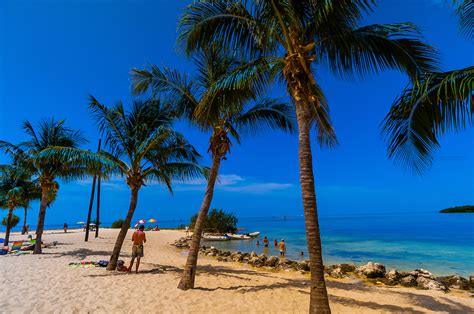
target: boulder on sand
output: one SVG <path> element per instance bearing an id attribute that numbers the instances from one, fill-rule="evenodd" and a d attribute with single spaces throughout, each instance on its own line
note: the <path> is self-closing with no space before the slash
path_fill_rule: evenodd
<path id="1" fill-rule="evenodd" d="M 412 275 L 407 275 L 409 276 L 402 277 L 400 280 L 400 284 L 405 287 L 413 287 L 417 286 L 417 284 L 416 277 Z"/>
<path id="2" fill-rule="evenodd" d="M 279 261 L 279 258 L 275 256 L 270 256 L 267 260 L 266 259 L 265 266 L 270 267 L 275 267 Z"/>
<path id="3" fill-rule="evenodd" d="M 356 266 L 352 264 L 335 264 L 337 265 L 332 265 L 325 268 L 326 273 L 330 276 L 334 278 L 341 278 L 346 277 L 347 273 L 351 272 L 355 272 Z"/>
<path id="4" fill-rule="evenodd" d="M 360 275 L 362 275 L 368 278 L 384 278 L 386 271 L 385 266 L 381 264 L 372 262 L 368 262 L 366 265 L 360 266 L 356 268 L 355 272 Z"/>
<path id="5" fill-rule="evenodd" d="M 417 283 L 417 287 L 424 290 L 433 290 L 447 292 L 449 291 L 449 289 L 441 283 L 433 279 L 428 278 L 421 276 L 419 276 L 416 281 Z"/>
<path id="6" fill-rule="evenodd" d="M 470 281 L 465 278 L 462 277 L 457 275 L 452 275 L 454 276 L 450 276 L 440 277 L 436 278 L 437 281 L 450 288 L 468 290 L 472 287 L 471 286 Z"/>
<path id="7" fill-rule="evenodd" d="M 389 285 L 396 285 L 399 283 L 401 276 L 399 272 L 395 269 L 391 269 L 385 276 L 385 283 Z"/>

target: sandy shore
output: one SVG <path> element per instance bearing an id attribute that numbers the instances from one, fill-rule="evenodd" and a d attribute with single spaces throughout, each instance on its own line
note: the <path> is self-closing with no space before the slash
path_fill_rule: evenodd
<path id="1" fill-rule="evenodd" d="M 187 254 L 167 244 L 184 235 L 181 231 L 148 232 L 144 258 L 139 275 L 107 271 L 103 268 L 72 268 L 68 266 L 69 262 L 108 260 L 117 232 L 111 229 L 102 229 L 99 239 L 92 238 L 89 243 L 83 242 L 84 233 L 79 230 L 72 230 L 66 234 L 60 231 L 47 231 L 44 236 L 44 242 L 58 241 L 58 245 L 44 250 L 44 255 L 0 256 L 0 277 L 2 284 L 0 291 L 0 313 L 62 312 L 75 313 L 98 312 L 128 313 L 132 312 L 201 313 L 307 313 L 309 298 L 309 277 L 295 272 L 266 272 L 230 263 L 221 263 L 211 258 L 200 257 L 198 275 L 196 279 L 196 289 L 184 292 L 176 288 Z M 454 291 L 448 294 L 440 292 L 401 288 L 377 287 L 366 285 L 361 281 L 349 280 L 328 281 L 332 313 L 468 313 L 474 311 L 474 300 L 467 292 Z M 124 245 L 122 257 L 128 265 L 131 249 L 129 234 Z M 14 234 L 12 240 L 24 239 L 20 234 Z"/>

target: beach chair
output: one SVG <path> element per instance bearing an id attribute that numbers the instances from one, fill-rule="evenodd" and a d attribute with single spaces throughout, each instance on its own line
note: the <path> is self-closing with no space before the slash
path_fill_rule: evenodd
<path id="1" fill-rule="evenodd" d="M 23 241 L 14 241 L 12 245 L 12 247 L 10 251 L 10 253 L 14 253 L 20 251 L 21 248 L 23 244 Z"/>

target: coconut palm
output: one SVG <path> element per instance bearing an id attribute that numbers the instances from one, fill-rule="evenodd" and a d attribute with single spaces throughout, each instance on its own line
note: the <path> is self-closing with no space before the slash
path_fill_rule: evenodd
<path id="1" fill-rule="evenodd" d="M 187 52 L 192 53 L 207 46 L 209 42 L 222 41 L 228 46 L 255 59 L 233 78 L 226 81 L 224 85 L 236 87 L 246 84 L 245 80 L 237 80 L 243 73 L 263 87 L 274 77 L 284 83 L 296 107 L 299 137 L 300 180 L 306 225 L 307 240 L 311 272 L 310 312 L 326 313 L 330 311 L 325 282 L 317 209 L 310 138 L 312 125 L 316 127 L 319 144 L 332 145 L 338 143 L 330 120 L 328 104 L 319 83 L 317 72 L 321 65 L 342 77 L 362 77 L 368 74 L 388 69 L 405 71 L 413 81 L 422 73 L 435 70 L 436 55 L 433 49 L 421 41 L 417 28 L 410 23 L 359 25 L 363 15 L 372 10 L 376 1 L 366 0 L 309 0 L 301 1 L 291 0 L 215 1 L 204 1 L 195 1 L 187 7 L 180 21 L 179 39 L 184 45 Z"/>
<path id="2" fill-rule="evenodd" d="M 423 173 L 432 163 L 432 152 L 439 147 L 438 137 L 447 132 L 464 130 L 474 122 L 474 65 L 466 68 L 452 71 L 432 73 L 424 76 L 418 81 L 406 88 L 394 103 L 383 123 L 382 132 L 388 140 L 388 155 L 415 173 Z M 474 18 L 474 3 L 470 0 L 456 1 L 458 5 L 456 11 L 460 17 L 461 32 L 471 39 L 473 38 Z"/>
<path id="3" fill-rule="evenodd" d="M 185 268 L 178 287 L 184 290 L 194 288 L 199 247 L 205 221 L 212 201 L 215 183 L 219 172 L 221 161 L 226 159 L 231 147 L 230 137 L 234 138 L 236 142 L 240 143 L 240 136 L 239 132 L 248 130 L 254 133 L 259 132 L 267 128 L 276 128 L 292 131 L 291 107 L 277 100 L 265 98 L 255 102 L 253 101 L 258 94 L 258 86 L 245 86 L 241 88 L 231 89 L 220 86 L 220 81 L 237 68 L 242 65 L 242 61 L 222 51 L 222 47 L 218 45 L 212 45 L 194 57 L 194 62 L 198 74 L 192 78 L 175 70 L 165 68 L 161 69 L 152 65 L 150 70 L 133 70 L 134 92 L 139 93 L 151 89 L 154 94 L 164 95 L 176 106 L 177 110 L 204 131 L 212 132 L 209 141 L 209 152 L 212 158 L 212 164 L 205 194 L 199 212 L 195 226 Z"/>
<path id="4" fill-rule="evenodd" d="M 0 207 L 8 209 L 6 234 L 5 239 L 5 244 L 8 245 L 10 236 L 11 222 L 14 209 L 21 207 L 27 207 L 27 204 L 31 199 L 38 198 L 39 186 L 37 182 L 31 181 L 31 175 L 27 170 L 15 165 L 0 165 Z"/>
<path id="5" fill-rule="evenodd" d="M 171 125 L 174 113 L 168 108 L 153 100 L 144 101 L 136 100 L 132 103 L 130 111 L 126 111 L 121 101 L 110 108 L 90 96 L 89 107 L 103 136 L 106 149 L 99 154 L 110 160 L 116 165 L 118 173 L 124 177 L 131 192 L 129 208 L 115 243 L 107 270 L 115 270 L 122 246 L 131 222 L 138 200 L 138 195 L 141 188 L 150 182 L 158 182 L 166 185 L 170 192 L 172 192 L 172 180 L 182 181 L 198 177 L 206 173 L 206 169 L 197 164 L 197 160 L 200 156 L 196 150 L 185 139 L 182 135 L 172 130 Z"/>
<path id="6" fill-rule="evenodd" d="M 69 180 L 81 178 L 102 167 L 106 166 L 105 161 L 95 154 L 79 148 L 80 145 L 87 142 L 80 132 L 66 127 L 64 120 L 55 120 L 54 118 L 42 120 L 38 125 L 36 130 L 31 123 L 26 120 L 23 124 L 24 132 L 29 136 L 29 140 L 16 145 L 5 141 L 0 141 L 0 148 L 12 156 L 14 164 L 24 167 L 29 170 L 34 178 L 38 181 L 41 188 L 41 196 L 40 207 L 36 232 L 36 242 L 34 254 L 42 254 L 42 249 L 41 245 L 46 212 L 46 209 L 54 198 L 59 188 L 56 179 Z"/>

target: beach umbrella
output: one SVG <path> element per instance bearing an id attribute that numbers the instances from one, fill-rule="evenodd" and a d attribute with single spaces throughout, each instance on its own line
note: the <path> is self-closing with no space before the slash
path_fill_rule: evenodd
<path id="1" fill-rule="evenodd" d="M 85 222 L 81 221 L 79 221 L 75 224 L 85 224 Z"/>
<path id="2" fill-rule="evenodd" d="M 156 220 L 152 218 L 153 219 L 149 219 L 148 222 L 151 223 L 155 223 L 156 221 Z"/>
<path id="3" fill-rule="evenodd" d="M 145 224 L 146 222 L 146 221 L 142 219 L 143 220 L 140 220 L 136 223 L 134 227 L 136 228 L 137 227 L 141 224 Z"/>

